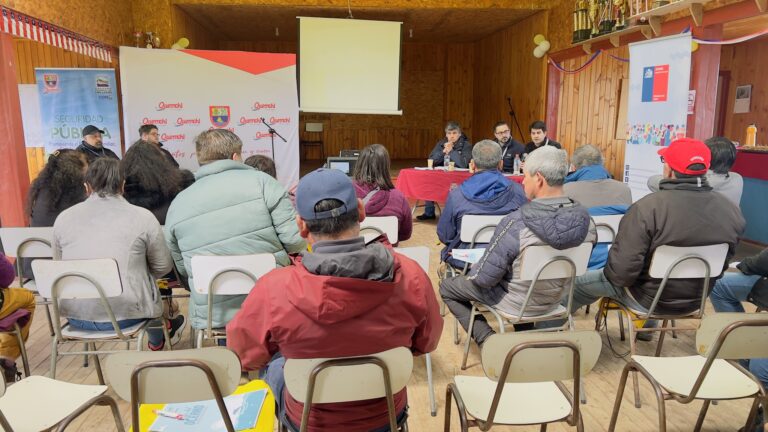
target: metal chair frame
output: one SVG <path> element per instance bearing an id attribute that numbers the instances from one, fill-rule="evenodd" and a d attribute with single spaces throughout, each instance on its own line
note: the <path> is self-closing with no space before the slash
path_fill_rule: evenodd
<path id="1" fill-rule="evenodd" d="M 207 339 L 216 341 L 226 339 L 226 332 L 224 328 L 214 329 L 212 325 L 213 317 L 213 297 L 215 294 L 214 284 L 218 278 L 228 273 L 239 273 L 251 279 L 254 284 L 257 282 L 258 278 L 251 272 L 245 269 L 237 267 L 229 267 L 217 271 L 212 278 L 208 287 L 207 322 L 207 327 L 204 329 L 197 330 L 196 347 L 202 349 L 204 341 Z"/>

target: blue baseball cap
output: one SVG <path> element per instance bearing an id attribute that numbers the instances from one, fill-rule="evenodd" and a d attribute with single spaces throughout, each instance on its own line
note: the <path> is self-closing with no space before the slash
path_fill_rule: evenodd
<path id="1" fill-rule="evenodd" d="M 296 192 L 296 210 L 303 220 L 319 220 L 337 217 L 357 208 L 357 199 L 352 181 L 346 174 L 339 170 L 333 169 L 320 168 L 304 176 L 299 182 Z M 317 203 L 326 199 L 334 199 L 344 203 L 339 207 L 328 211 L 316 212 L 315 207 Z"/>

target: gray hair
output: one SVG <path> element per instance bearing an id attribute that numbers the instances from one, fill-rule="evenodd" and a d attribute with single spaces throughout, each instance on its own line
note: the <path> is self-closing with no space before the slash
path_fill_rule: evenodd
<path id="1" fill-rule="evenodd" d="M 602 165 L 604 161 L 600 150 L 595 146 L 590 144 L 586 144 L 579 147 L 574 151 L 572 158 L 572 163 L 576 169 L 592 165 Z"/>
<path id="2" fill-rule="evenodd" d="M 453 121 L 448 121 L 445 127 L 445 132 L 457 130 L 461 134 L 462 130 L 460 126 L 457 122 Z"/>
<path id="3" fill-rule="evenodd" d="M 563 185 L 569 168 L 567 160 L 567 154 L 565 150 L 558 149 L 553 146 L 543 146 L 528 154 L 525 163 L 524 171 L 532 176 L 539 172 L 543 176 L 547 184 L 551 187 Z"/>
<path id="4" fill-rule="evenodd" d="M 199 164 L 202 165 L 218 160 L 222 160 L 231 159 L 233 154 L 241 154 L 243 144 L 239 137 L 231 131 L 224 129 L 211 129 L 203 132 L 195 138 L 196 152 Z"/>
<path id="5" fill-rule="evenodd" d="M 482 140 L 474 145 L 472 149 L 472 156 L 475 166 L 480 170 L 489 170 L 498 168 L 498 165 L 502 157 L 502 152 L 499 144 L 490 140 Z"/>

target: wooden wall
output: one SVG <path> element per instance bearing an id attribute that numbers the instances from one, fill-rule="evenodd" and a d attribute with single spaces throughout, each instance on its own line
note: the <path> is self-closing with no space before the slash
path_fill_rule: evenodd
<path id="1" fill-rule="evenodd" d="M 607 55 L 601 55 L 583 72 L 576 74 L 567 74 L 559 73 L 560 91 L 558 114 L 557 139 L 570 154 L 580 145 L 591 144 L 598 146 L 603 153 L 606 168 L 616 179 L 623 180 L 623 172 L 625 141 L 616 139 L 616 122 L 619 103 L 621 79 L 628 79 L 628 63 L 620 62 Z M 564 69 L 574 69 L 584 64 L 589 57 L 583 56 L 562 62 Z M 604 54 L 611 54 L 628 59 L 628 47 L 624 47 L 610 50 Z"/>
<path id="2" fill-rule="evenodd" d="M 768 145 L 768 81 L 765 77 L 768 73 L 768 56 L 759 53 L 768 53 L 768 39 L 760 38 L 748 42 L 723 47 L 721 55 L 721 62 L 720 69 L 730 71 L 731 75 L 725 118 L 725 124 L 724 135 L 735 141 L 744 142 L 746 137 L 746 128 L 754 122 L 758 127 L 758 134 L 757 141 L 759 145 Z M 752 84 L 752 99 L 749 113 L 737 114 L 733 113 L 737 85 Z"/>
<path id="3" fill-rule="evenodd" d="M 169 47 L 181 37 L 185 37 L 190 40 L 189 49 L 196 49 L 213 50 L 218 49 L 219 41 L 215 34 L 202 25 L 183 10 L 177 6 L 173 6 L 171 11 L 172 15 L 172 38 L 167 42 Z"/>
<path id="4" fill-rule="evenodd" d="M 510 97 L 526 142 L 530 139 L 527 129 L 531 122 L 544 119 L 546 94 L 546 60 L 533 57 L 532 52 L 535 47 L 533 40 L 534 35 L 538 33 L 547 34 L 547 12 L 540 12 L 476 43 L 475 51 L 473 121 L 475 132 L 474 141 L 484 138 L 492 138 L 492 127 L 499 120 L 511 121 L 507 97 Z M 510 123 L 514 137 L 520 138 L 515 125 Z"/>

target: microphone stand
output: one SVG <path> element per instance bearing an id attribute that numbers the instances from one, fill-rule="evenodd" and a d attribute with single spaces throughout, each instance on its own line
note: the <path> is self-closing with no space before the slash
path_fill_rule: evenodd
<path id="1" fill-rule="evenodd" d="M 275 155 L 274 138 L 276 134 L 283 142 L 287 142 L 287 140 L 282 136 L 268 123 L 266 121 L 263 117 L 259 118 L 261 119 L 263 124 L 268 127 L 268 131 L 270 134 L 271 142 L 272 158 L 274 162 L 275 160 Z"/>
<path id="2" fill-rule="evenodd" d="M 520 126 L 514 110 L 511 102 L 511 98 L 507 96 L 507 101 L 510 109 L 509 114 L 513 120 L 520 134 L 523 143 L 527 142 Z"/>

